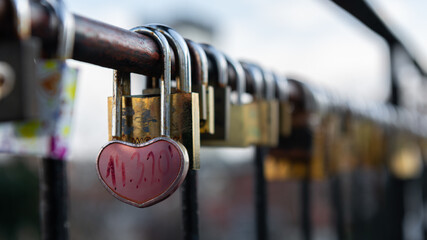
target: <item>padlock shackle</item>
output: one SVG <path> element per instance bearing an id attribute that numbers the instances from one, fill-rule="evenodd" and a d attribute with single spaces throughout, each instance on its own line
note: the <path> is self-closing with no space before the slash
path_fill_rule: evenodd
<path id="1" fill-rule="evenodd" d="M 216 66 L 217 78 L 217 83 L 220 87 L 224 88 L 228 86 L 228 67 L 226 58 L 223 53 L 222 53 L 212 46 L 207 44 L 201 44 L 201 46 L 208 56 L 211 57 Z"/>
<path id="2" fill-rule="evenodd" d="M 207 100 L 208 78 L 209 70 L 208 59 L 206 54 L 202 47 L 198 44 L 192 41 L 193 40 L 186 39 L 187 45 L 190 52 L 191 59 L 191 63 L 192 79 L 193 92 L 198 92 L 199 96 L 199 100 L 200 108 L 199 106 L 200 119 L 204 121 L 208 118 L 207 104 Z"/>
<path id="3" fill-rule="evenodd" d="M 264 96 L 266 100 L 271 100 L 275 99 L 275 95 L 276 89 L 274 77 L 272 71 L 264 69 L 259 66 L 257 66 L 261 71 L 263 76 L 264 90 Z"/>
<path id="4" fill-rule="evenodd" d="M 160 86 L 160 135 L 163 136 L 170 137 L 170 106 L 171 102 L 170 98 L 171 92 L 171 56 L 170 47 L 167 39 L 161 32 L 154 28 L 148 27 L 140 26 L 131 29 L 131 31 L 145 35 L 152 36 L 160 46 L 161 51 L 163 59 L 163 73 L 161 77 Z"/>
<path id="5" fill-rule="evenodd" d="M 230 57 L 226 55 L 224 55 L 227 61 L 227 62 L 232 68 L 235 71 L 236 75 L 236 79 L 237 101 L 237 105 L 242 105 L 243 103 L 243 94 L 245 93 L 246 89 L 246 79 L 245 72 L 241 64 L 237 61 Z"/>
<path id="6" fill-rule="evenodd" d="M 192 60 L 191 60 L 192 67 L 191 65 L 192 70 L 197 70 L 192 72 L 192 84 L 196 84 L 200 86 L 203 85 L 206 87 L 208 86 L 208 70 L 209 65 L 207 56 L 205 52 L 201 46 L 193 41 L 189 39 L 186 39 L 186 41 L 190 54 Z"/>
<path id="7" fill-rule="evenodd" d="M 150 24 L 146 26 L 151 28 L 156 29 L 162 33 L 168 40 L 170 45 L 177 54 L 174 56 L 178 56 L 179 70 L 179 77 L 176 78 L 177 82 L 177 89 L 183 92 L 187 93 L 191 93 L 192 89 L 191 78 L 191 59 L 188 47 L 186 43 L 184 38 L 177 32 L 173 29 L 165 25 L 159 24 Z"/>
<path id="8" fill-rule="evenodd" d="M 122 100 L 122 96 L 126 95 L 130 95 L 130 73 L 117 70 L 114 70 L 113 75 L 113 88 L 112 107 L 111 112 L 112 110 L 112 137 L 119 139 L 122 137 Z"/>
<path id="9" fill-rule="evenodd" d="M 289 86 L 289 82 L 286 76 L 282 76 L 275 73 L 273 73 L 273 75 L 276 87 L 275 88 L 276 92 L 275 94 L 278 99 L 283 102 L 289 101 L 289 93 L 290 91 Z"/>
<path id="10" fill-rule="evenodd" d="M 75 36 L 75 22 L 74 17 L 67 9 L 63 0 L 54 1 L 42 0 L 41 3 L 43 5 L 51 12 L 55 15 L 59 21 L 58 28 L 58 44 L 56 54 L 56 58 L 63 60 L 72 58 Z"/>
<path id="11" fill-rule="evenodd" d="M 254 90 L 254 98 L 258 100 L 264 98 L 263 92 L 264 88 L 263 81 L 263 76 L 260 68 L 256 67 L 254 64 L 247 62 L 242 61 L 240 62 L 244 68 L 250 76 L 251 77 Z"/>
<path id="12" fill-rule="evenodd" d="M 24 39 L 28 39 L 31 35 L 31 14 L 30 1 L 28 0 L 10 0 L 11 3 L 13 11 L 13 22 L 16 33 L 19 39 L 24 40 Z"/>

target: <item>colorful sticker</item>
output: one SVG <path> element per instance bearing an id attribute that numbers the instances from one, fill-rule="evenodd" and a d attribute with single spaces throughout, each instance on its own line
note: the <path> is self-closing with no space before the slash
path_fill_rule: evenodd
<path id="1" fill-rule="evenodd" d="M 71 125 L 72 113 L 75 96 L 78 70 L 70 67 L 63 61 L 48 60 L 46 61 L 39 61 L 36 66 L 38 83 L 35 91 L 37 98 L 40 116 L 39 119 L 17 122 L 0 123 L 0 153 L 8 153 L 22 155 L 32 155 L 46 157 L 51 157 L 57 159 L 65 159 L 67 155 Z"/>

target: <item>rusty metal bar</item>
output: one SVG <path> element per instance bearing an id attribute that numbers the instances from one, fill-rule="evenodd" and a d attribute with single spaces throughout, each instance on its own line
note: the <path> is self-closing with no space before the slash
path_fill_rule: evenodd
<path id="1" fill-rule="evenodd" d="M 151 76 L 158 76 L 161 72 L 163 66 L 160 57 L 160 50 L 156 43 L 151 37 L 136 33 L 74 14 L 73 14 L 75 21 L 75 41 L 73 53 L 73 59 L 109 68 Z M 45 7 L 35 2 L 31 2 L 31 8 L 32 36 L 39 38 L 42 42 L 42 56 L 47 58 L 51 56 L 57 48 L 58 24 L 58 20 L 55 15 L 50 13 Z M 8 0 L 0 0 L 0 39 L 9 38 L 16 38 L 16 34 L 13 29 L 11 10 Z M 235 81 L 236 77 L 234 71 L 229 70 L 229 82 L 233 89 L 235 88 Z M 172 52 L 172 73 L 175 74 L 175 60 L 174 53 Z M 247 90 L 249 93 L 253 92 L 252 81 L 248 81 Z M 298 91 L 292 95 L 299 98 Z"/>
<path id="2" fill-rule="evenodd" d="M 162 66 L 162 62 L 159 54 L 160 50 L 152 38 L 123 29 L 83 17 L 74 14 L 75 24 L 75 42 L 73 54 L 73 59 L 98 65 L 109 68 L 115 68 L 120 70 L 138 73 L 150 76 L 156 76 L 161 73 Z M 31 2 L 32 36 L 40 38 L 43 43 L 42 53 L 45 57 L 49 57 L 57 47 L 58 25 L 58 20 L 55 15 L 50 13 L 45 7 L 36 2 Z M 14 37 L 12 26 L 12 19 L 10 7 L 7 0 L 0 0 L 0 37 Z"/>

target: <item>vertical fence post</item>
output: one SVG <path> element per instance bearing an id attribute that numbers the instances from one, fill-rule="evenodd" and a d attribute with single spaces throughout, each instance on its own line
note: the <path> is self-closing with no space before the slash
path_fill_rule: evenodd
<path id="1" fill-rule="evenodd" d="M 197 170 L 189 170 L 185 181 L 182 186 L 182 194 L 183 228 L 183 240 L 195 240 L 199 239 L 198 209 L 197 186 Z"/>
<path id="2" fill-rule="evenodd" d="M 332 209 L 333 209 L 334 217 L 334 221 L 337 238 L 338 239 L 345 239 L 344 217 L 343 201 L 341 187 L 341 180 L 339 175 L 338 174 L 335 176 L 331 176 L 329 182 L 330 180 L 330 188 L 331 196 L 330 194 Z"/>
<path id="3" fill-rule="evenodd" d="M 68 221 L 68 202 L 66 166 L 66 162 L 67 161 L 49 158 L 43 158 L 42 161 L 40 175 L 40 204 L 42 240 L 68 240 L 68 230 L 69 226 Z"/>
<path id="4" fill-rule="evenodd" d="M 387 174 L 386 191 L 387 196 L 386 201 L 386 218 L 388 231 L 387 234 L 388 239 L 403 240 L 403 221 L 405 208 L 404 207 L 404 197 L 405 181 L 401 180 L 395 177 L 389 170 Z M 388 45 L 389 49 L 390 67 L 390 79 L 391 83 L 390 88 L 390 95 L 388 101 L 391 104 L 395 106 L 400 106 L 401 98 L 399 90 L 399 86 L 397 74 L 395 67 L 395 46 L 389 43 Z"/>
<path id="5" fill-rule="evenodd" d="M 268 240 L 267 221 L 267 194 L 266 183 L 264 173 L 264 159 L 267 152 L 267 148 L 263 147 L 258 147 L 257 145 L 255 152 L 255 185 L 255 213 L 256 235 L 258 240 Z"/>
<path id="6" fill-rule="evenodd" d="M 386 235 L 387 239 L 394 240 L 403 240 L 403 229 L 404 207 L 404 181 L 400 180 L 393 176 L 391 172 L 388 172 L 387 180 L 386 193 L 386 206 L 385 217 L 387 222 L 386 231 L 387 231 Z"/>
<path id="7" fill-rule="evenodd" d="M 363 212 L 367 210 L 365 207 L 366 199 L 364 185 L 362 179 L 364 177 L 361 169 L 355 168 L 350 175 L 351 180 L 350 181 L 351 211 L 351 239 L 360 240 L 369 239 L 367 226 L 366 225 L 366 220 L 364 216 Z"/>
<path id="8" fill-rule="evenodd" d="M 311 214 L 310 193 L 310 165 L 308 161 L 306 164 L 306 170 L 305 175 L 301 182 L 301 189 L 300 187 L 301 193 L 301 225 L 302 229 L 303 237 L 304 240 L 311 240 Z"/>
<path id="9" fill-rule="evenodd" d="M 423 168 L 421 183 L 422 185 L 422 205 L 423 213 L 425 213 L 427 205 L 427 166 L 424 165 Z M 423 236 L 424 239 L 427 239 L 427 215 L 425 214 L 423 214 L 422 222 Z M 423 158 L 424 161 L 427 159 Z"/>

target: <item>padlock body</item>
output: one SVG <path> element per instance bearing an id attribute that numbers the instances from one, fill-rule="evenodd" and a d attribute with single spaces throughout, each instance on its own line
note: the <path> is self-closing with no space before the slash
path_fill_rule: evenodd
<path id="1" fill-rule="evenodd" d="M 36 88 L 36 82 L 35 59 L 39 54 L 39 42 L 33 39 L 28 40 L 14 41 L 4 41 L 0 42 L 0 64 L 9 69 L 12 74 L 7 76 L 1 76 L 0 78 L 12 78 L 13 86 L 8 94 L 0 98 L 0 121 L 13 121 L 33 119 L 39 116 L 39 110 L 37 105 Z"/>
<path id="2" fill-rule="evenodd" d="M 122 96 L 122 136 L 119 140 L 136 144 L 146 142 L 156 137 L 160 136 L 160 95 L 153 95 L 151 96 Z M 199 98 L 197 93 L 175 93 L 171 95 L 171 104 L 170 106 L 171 120 L 170 132 L 171 138 L 182 143 L 188 151 L 190 163 L 190 169 L 200 169 L 200 135 L 199 112 Z M 109 141 L 113 140 L 111 132 L 112 119 L 111 115 L 112 103 L 112 97 L 108 97 L 109 119 Z"/>
<path id="3" fill-rule="evenodd" d="M 207 86 L 205 85 L 201 85 L 197 86 L 194 87 L 196 87 L 199 98 L 199 116 L 201 123 L 207 120 L 207 110 L 208 112 L 207 105 Z"/>
<path id="4" fill-rule="evenodd" d="M 231 119 L 230 126 L 230 131 L 229 135 L 228 140 L 223 141 L 219 140 L 203 140 L 202 143 L 203 146 L 215 146 L 238 147 L 247 147 L 251 145 L 255 142 L 259 141 L 260 136 L 260 132 L 258 118 L 258 108 L 256 104 L 250 103 L 252 104 L 248 104 L 238 105 L 232 104 L 230 110 L 230 115 Z"/>
<path id="5" fill-rule="evenodd" d="M 280 181 L 292 179 L 304 179 L 309 171 L 309 167 L 306 162 L 299 159 L 294 159 L 291 157 L 284 154 L 282 156 L 270 155 L 266 156 L 264 163 L 264 172 L 266 180 L 271 182 L 276 181 Z"/>
<path id="6" fill-rule="evenodd" d="M 230 87 L 214 87 L 214 125 L 215 123 L 214 130 L 215 128 L 214 134 L 204 133 L 201 136 L 202 141 L 209 140 L 225 140 L 229 137 L 230 125 L 230 107 L 231 103 L 230 98 L 231 91 Z"/>
<path id="7" fill-rule="evenodd" d="M 210 134 L 214 134 L 215 132 L 215 111 L 214 107 L 215 105 L 214 94 L 214 89 L 212 86 L 208 86 L 207 90 L 206 91 L 206 108 L 207 116 L 206 120 L 200 120 L 200 132 L 201 134 L 205 133 Z"/>
<path id="8" fill-rule="evenodd" d="M 280 115 L 279 120 L 280 136 L 285 137 L 289 136 L 291 134 L 292 122 L 292 105 L 289 103 L 291 102 L 281 102 L 279 103 L 279 107 Z"/>
<path id="9" fill-rule="evenodd" d="M 278 122 L 279 115 L 279 104 L 277 100 L 262 100 L 256 101 L 259 111 L 258 118 L 259 116 L 259 126 L 261 135 L 260 140 L 257 145 L 265 146 L 269 146 L 273 147 L 278 145 L 279 133 L 279 120 Z"/>

